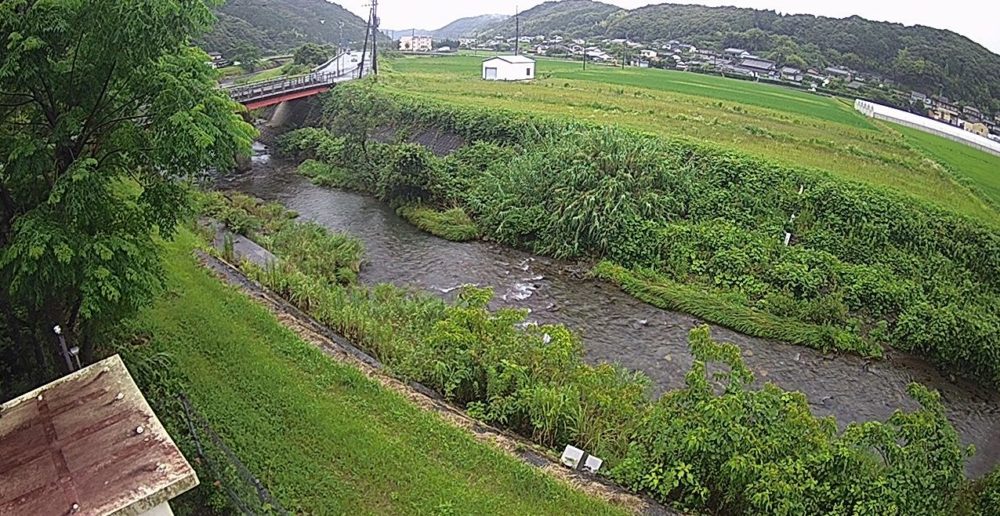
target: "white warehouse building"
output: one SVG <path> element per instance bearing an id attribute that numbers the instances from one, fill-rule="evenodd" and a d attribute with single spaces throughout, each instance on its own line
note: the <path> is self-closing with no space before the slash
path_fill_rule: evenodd
<path id="1" fill-rule="evenodd" d="M 518 55 L 514 56 L 498 56 L 487 59 L 483 62 L 482 71 L 482 79 L 487 80 L 516 81 L 533 80 L 535 77 L 535 60 L 523 56 Z"/>

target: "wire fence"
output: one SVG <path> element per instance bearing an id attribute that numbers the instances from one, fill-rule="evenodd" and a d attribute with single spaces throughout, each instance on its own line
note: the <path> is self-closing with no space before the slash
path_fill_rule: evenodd
<path id="1" fill-rule="evenodd" d="M 273 515 L 288 516 L 289 514 L 270 494 L 259 479 L 251 473 L 248 469 L 211 427 L 207 420 L 196 411 L 189 400 L 184 394 L 179 394 L 179 400 L 184 410 L 184 416 L 201 461 L 236 508 L 244 514 L 255 515 Z"/>

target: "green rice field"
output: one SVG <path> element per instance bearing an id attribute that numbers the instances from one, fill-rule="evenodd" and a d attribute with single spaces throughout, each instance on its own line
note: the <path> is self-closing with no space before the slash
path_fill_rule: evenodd
<path id="1" fill-rule="evenodd" d="M 387 88 L 410 95 L 465 105 L 509 109 L 602 124 L 620 125 L 665 136 L 710 142 L 721 147 L 735 149 L 785 165 L 820 169 L 853 180 L 890 188 L 993 224 L 1000 224 L 1000 214 L 989 203 L 935 162 L 941 161 L 957 175 L 968 178 L 981 192 L 990 192 L 998 180 L 988 171 L 991 156 L 931 135 L 916 139 L 907 133 L 888 130 L 855 112 L 849 101 L 778 86 L 685 72 L 591 65 L 584 71 L 581 63 L 551 59 L 538 59 L 536 81 L 521 83 L 495 83 L 480 80 L 480 63 L 485 56 L 462 55 L 439 57 L 407 57 L 390 60 L 382 82 Z M 951 146 L 962 147 L 964 157 L 956 157 Z"/>

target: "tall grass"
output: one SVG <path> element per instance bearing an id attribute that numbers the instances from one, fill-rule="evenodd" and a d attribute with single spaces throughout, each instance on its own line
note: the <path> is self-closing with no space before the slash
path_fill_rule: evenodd
<path id="1" fill-rule="evenodd" d="M 460 242 L 475 240 L 481 237 L 481 232 L 475 223 L 461 207 L 455 207 L 443 211 L 417 204 L 406 204 L 397 209 L 398 214 L 422 230 L 448 240 Z"/>
<path id="2" fill-rule="evenodd" d="M 380 359 L 395 375 L 426 384 L 484 421 L 503 425 L 552 448 L 574 443 L 605 459 L 608 476 L 630 487 L 689 510 L 748 513 L 823 513 L 843 508 L 912 513 L 948 511 L 957 508 L 954 495 L 964 488 L 962 465 L 965 455 L 936 395 L 914 385 L 910 391 L 923 408 L 913 413 L 897 413 L 889 422 L 850 426 L 844 434 L 837 434 L 834 420 L 812 417 L 806 397 L 768 385 L 759 391 L 751 387 L 754 379 L 734 346 L 714 343 L 705 327 L 692 331 L 691 348 L 696 360 L 684 388 L 654 401 L 648 397 L 648 378 L 613 365 L 586 365 L 578 337 L 561 325 L 524 325 L 526 312 L 507 309 L 489 311 L 490 289 L 464 288 L 455 304 L 387 285 L 369 288 L 321 281 L 299 269 L 292 260 L 263 269 L 246 261 L 241 266 L 247 274 Z M 711 363 L 724 364 L 723 373 L 708 373 Z M 924 479 L 938 479 L 929 486 Z"/>

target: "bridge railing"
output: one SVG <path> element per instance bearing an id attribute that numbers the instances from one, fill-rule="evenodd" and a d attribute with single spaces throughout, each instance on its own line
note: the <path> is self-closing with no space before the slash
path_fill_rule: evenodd
<path id="1" fill-rule="evenodd" d="M 239 102 L 312 87 L 329 85 L 348 79 L 343 75 L 332 73 L 311 73 L 306 75 L 287 77 L 229 87 L 225 90 L 231 98 Z M 352 75 L 358 75 L 358 71 L 354 71 Z"/>

